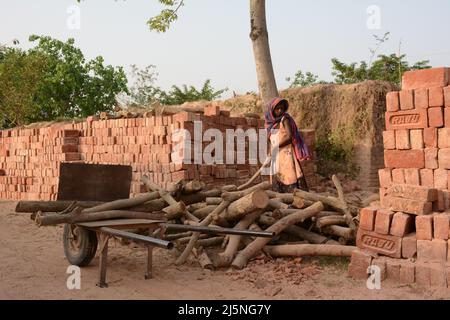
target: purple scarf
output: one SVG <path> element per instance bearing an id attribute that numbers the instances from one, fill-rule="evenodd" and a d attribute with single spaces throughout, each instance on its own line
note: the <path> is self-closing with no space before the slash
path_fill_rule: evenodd
<path id="1" fill-rule="evenodd" d="M 267 129 L 268 137 L 270 138 L 271 131 L 276 124 L 280 123 L 283 117 L 288 119 L 289 123 L 291 127 L 292 137 L 292 144 L 294 148 L 296 157 L 300 161 L 305 160 L 309 160 L 312 158 L 308 148 L 294 120 L 287 112 L 289 105 L 287 100 L 278 97 L 273 99 L 268 104 L 266 108 L 265 117 L 265 128 Z M 284 113 L 279 117 L 275 117 L 273 112 L 276 106 L 283 101 L 286 105 L 286 109 Z"/>

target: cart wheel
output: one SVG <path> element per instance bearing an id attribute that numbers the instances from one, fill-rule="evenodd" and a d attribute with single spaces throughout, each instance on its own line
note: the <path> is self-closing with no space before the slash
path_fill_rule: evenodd
<path id="1" fill-rule="evenodd" d="M 95 255 L 97 248 L 98 243 L 96 233 L 87 229 L 73 225 L 65 224 L 64 228 L 63 237 L 64 252 L 67 259 L 72 265 L 76 265 L 81 267 L 86 266 L 91 262 Z"/>

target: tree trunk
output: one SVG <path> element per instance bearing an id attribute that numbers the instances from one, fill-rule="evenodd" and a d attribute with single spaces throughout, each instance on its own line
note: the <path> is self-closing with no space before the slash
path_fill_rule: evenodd
<path id="1" fill-rule="evenodd" d="M 250 0 L 250 20 L 251 26 L 250 37 L 252 41 L 255 64 L 259 90 L 263 104 L 263 113 L 266 104 L 279 95 L 274 74 L 269 44 L 266 20 L 265 4 L 265 0 Z"/>

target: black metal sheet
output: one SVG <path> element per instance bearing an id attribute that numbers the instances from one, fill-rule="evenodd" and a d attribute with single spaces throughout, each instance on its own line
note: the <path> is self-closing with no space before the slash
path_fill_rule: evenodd
<path id="1" fill-rule="evenodd" d="M 60 174 L 57 200 L 101 201 L 105 202 L 129 198 L 132 175 L 132 166 L 120 165 L 87 164 L 83 163 L 61 163 L 60 168 Z"/>

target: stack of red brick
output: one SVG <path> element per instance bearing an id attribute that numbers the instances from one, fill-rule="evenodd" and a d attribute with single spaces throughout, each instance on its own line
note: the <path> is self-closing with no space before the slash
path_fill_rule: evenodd
<path id="1" fill-rule="evenodd" d="M 367 277 L 367 271 L 370 264 L 380 267 L 382 279 L 389 278 L 406 283 L 416 283 L 420 285 L 446 287 L 450 280 L 450 247 L 449 238 L 450 216 L 446 211 L 450 208 L 449 184 L 450 170 L 450 71 L 447 67 L 408 72 L 403 77 L 402 91 L 389 93 L 387 97 L 386 130 L 383 134 L 385 163 L 386 168 L 379 171 L 380 185 L 380 207 L 362 209 L 360 213 L 360 224 L 357 237 L 358 250 L 353 253 L 349 271 L 353 277 Z"/>
<path id="2" fill-rule="evenodd" d="M 241 164 L 202 164 L 195 164 L 194 145 L 201 138 L 200 152 L 204 150 L 211 142 L 203 138 L 205 131 L 214 127 L 224 134 L 227 129 L 241 128 L 245 131 L 250 128 L 263 128 L 264 124 L 261 119 L 241 117 L 231 117 L 229 112 L 214 106 L 207 106 L 203 115 L 188 112 L 166 115 L 100 120 L 95 117 L 90 117 L 84 122 L 60 125 L 36 129 L 13 129 L 0 131 L 0 198 L 16 200 L 56 200 L 60 162 L 78 161 L 88 163 L 131 165 L 133 173 L 131 197 L 142 191 L 141 177 L 145 174 L 154 182 L 163 187 L 183 179 L 199 179 L 209 186 L 244 183 L 259 168 L 258 164 L 250 164 L 248 154 L 248 138 L 245 144 L 246 160 Z M 185 140 L 182 145 L 191 144 L 192 163 L 173 163 L 172 158 L 176 143 L 180 146 L 180 141 L 172 141 L 172 134 L 178 129 L 186 129 L 190 134 L 190 138 Z M 316 186 L 315 166 L 313 161 L 305 161 L 303 165 L 308 183 L 312 186 Z M 307 143 L 314 152 L 314 130 L 303 130 L 303 135 Z M 200 121 L 202 125 L 201 137 L 194 133 L 194 121 Z M 224 135 L 224 147 L 227 142 Z M 235 150 L 239 150 L 236 143 Z"/>

